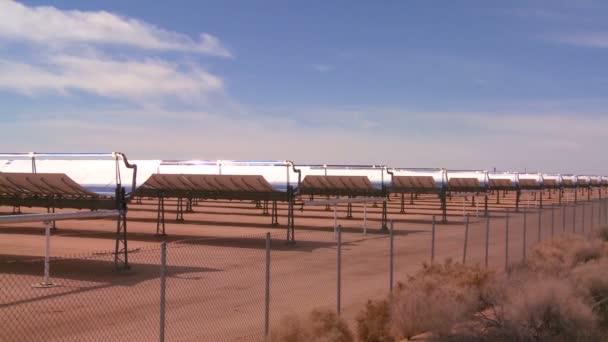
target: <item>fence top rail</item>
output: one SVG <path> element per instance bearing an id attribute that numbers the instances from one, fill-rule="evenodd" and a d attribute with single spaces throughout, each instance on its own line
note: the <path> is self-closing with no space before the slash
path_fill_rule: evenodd
<path id="1" fill-rule="evenodd" d="M 101 210 L 97 211 L 86 211 L 80 212 L 58 213 L 27 214 L 0 216 L 0 224 L 21 223 L 36 222 L 83 219 L 92 219 L 116 217 L 120 214 L 119 210 Z"/>

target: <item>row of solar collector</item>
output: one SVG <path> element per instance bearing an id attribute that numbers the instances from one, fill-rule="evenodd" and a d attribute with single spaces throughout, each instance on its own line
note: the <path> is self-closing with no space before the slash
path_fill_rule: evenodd
<path id="1" fill-rule="evenodd" d="M 122 162 L 118 163 L 111 158 L 98 158 L 84 157 L 69 159 L 38 156 L 34 159 L 15 154 L 13 159 L 0 159 L 0 173 L 6 174 L 15 173 L 64 174 L 75 183 L 90 192 L 110 196 L 114 195 L 117 178 L 124 178 L 127 192 L 131 192 L 133 184 L 139 189 L 149 188 L 153 175 L 223 175 L 256 176 L 263 178 L 267 191 L 286 192 L 289 188 L 305 190 L 307 186 L 322 187 L 324 178 L 340 181 L 336 176 L 342 177 L 342 181 L 331 185 L 350 189 L 372 187 L 378 190 L 393 189 L 399 192 L 433 192 L 442 189 L 453 192 L 482 192 L 492 190 L 532 190 L 566 188 L 608 187 L 608 177 L 599 176 L 566 175 L 554 174 L 433 169 L 393 168 L 379 165 L 302 165 L 287 161 L 253 161 L 199 160 L 177 161 L 149 160 L 134 160 L 129 163 L 137 165 L 137 177 L 134 183 L 130 182 L 132 170 L 128 170 Z M 157 177 L 154 188 L 173 187 L 184 189 L 194 184 L 170 183 L 159 184 Z M 365 184 L 353 184 L 343 183 L 344 179 L 353 180 L 357 177 L 366 177 Z"/>

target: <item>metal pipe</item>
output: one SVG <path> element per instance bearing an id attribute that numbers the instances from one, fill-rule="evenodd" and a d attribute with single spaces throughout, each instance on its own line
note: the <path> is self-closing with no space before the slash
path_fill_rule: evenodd
<path id="1" fill-rule="evenodd" d="M 138 169 L 136 164 L 131 164 L 128 160 L 125 154 L 121 152 L 116 152 L 112 155 L 120 156 L 123 161 L 124 165 L 128 168 L 133 170 L 132 182 L 132 186 L 131 191 L 128 195 L 129 196 L 135 192 L 136 190 L 137 184 L 136 179 L 137 181 L 137 171 Z"/>
<path id="2" fill-rule="evenodd" d="M 116 217 L 120 214 L 119 210 L 104 210 L 100 211 L 73 212 L 67 213 L 52 213 L 32 214 L 6 215 L 0 216 L 0 224 L 21 223 L 33 222 L 50 221 L 70 220 L 77 219 L 92 219 L 101 218 Z"/>
<path id="3" fill-rule="evenodd" d="M 106 152 L 102 153 L 47 153 L 29 152 L 24 153 L 0 153 L 0 157 L 15 157 L 20 158 L 43 157 L 113 157 L 115 154 Z"/>
<path id="4" fill-rule="evenodd" d="M 386 197 L 362 197 L 360 198 L 339 198 L 323 200 L 306 200 L 301 202 L 305 205 L 317 206 L 324 205 L 334 205 L 340 203 L 355 203 L 378 202 L 384 202 L 387 200 Z"/>
<path id="5" fill-rule="evenodd" d="M 300 186 L 301 182 L 301 170 L 296 168 L 296 166 L 294 162 L 290 160 L 285 161 L 292 166 L 293 172 L 298 174 L 298 187 Z"/>

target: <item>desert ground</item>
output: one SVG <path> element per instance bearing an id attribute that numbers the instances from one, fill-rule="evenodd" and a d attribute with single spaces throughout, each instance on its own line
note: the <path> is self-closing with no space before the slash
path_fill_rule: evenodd
<path id="1" fill-rule="evenodd" d="M 43 280 L 44 228 L 42 224 L 0 225 L 0 341 L 93 341 L 104 340 L 149 341 L 158 339 L 160 288 L 160 242 L 167 240 L 166 335 L 168 341 L 248 341 L 263 340 L 264 331 L 265 265 L 265 232 L 272 233 L 270 305 L 271 327 L 283 323 L 282 318 L 290 314 L 302 314 L 319 307 L 336 308 L 337 249 L 333 226 L 333 211 L 320 207 L 296 207 L 296 246 L 285 244 L 286 204 L 279 205 L 279 226 L 270 226 L 271 219 L 251 202 L 210 200 L 199 202 L 181 223 L 176 221 L 175 201 L 167 201 L 167 237 L 156 236 L 156 201 L 146 198 L 141 204 L 130 203 L 128 217 L 129 259 L 131 270 L 115 272 L 113 254 L 116 224 L 114 220 L 61 221 L 51 237 L 51 277 L 54 287 L 40 288 L 31 286 Z M 552 236 L 584 227 L 587 234 L 598 224 L 599 202 L 587 202 L 587 193 L 580 192 L 577 207 L 573 206 L 571 193 L 565 196 L 564 206 L 557 206 L 558 194 L 544 195 L 545 210 L 540 211 L 531 195 L 523 193 L 520 213 L 514 213 L 514 193 L 500 193 L 500 205 L 494 193 L 490 197 L 489 266 L 498 270 L 505 267 L 506 209 L 510 209 L 508 238 L 508 263 L 513 264 L 522 260 L 524 247 L 523 209 L 527 207 L 526 246 L 531 247 L 539 238 L 549 240 Z M 363 204 L 354 204 L 354 218 L 346 219 L 346 204 L 338 206 L 338 223 L 343 227 L 341 313 L 351 324 L 367 299 L 388 294 L 389 288 L 389 235 L 380 229 L 380 206 L 368 205 L 368 234 L 363 234 Z M 419 195 L 412 205 L 406 195 L 406 213 L 400 213 L 400 197 L 390 196 L 388 218 L 394 222 L 394 259 L 395 281 L 401 281 L 431 258 L 431 217 L 440 214 L 437 195 Z M 435 238 L 435 261 L 451 258 L 461 262 L 465 234 L 463 208 L 470 217 L 467 263 L 484 263 L 486 220 L 483 216 L 483 196 L 476 196 L 479 212 L 469 196 L 453 196 L 448 203 L 448 224 L 437 224 Z M 0 214 L 11 214 L 12 208 L 0 207 Z M 21 208 L 26 213 L 43 211 L 33 208 Z M 591 198 L 599 197 L 596 189 Z"/>

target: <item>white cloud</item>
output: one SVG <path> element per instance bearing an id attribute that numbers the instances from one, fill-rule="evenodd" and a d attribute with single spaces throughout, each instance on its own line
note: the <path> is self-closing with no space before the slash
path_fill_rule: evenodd
<path id="1" fill-rule="evenodd" d="M 103 11 L 91 11 L 61 10 L 50 6 L 38 7 L 28 7 L 15 1 L 7 0 L 0 0 L 0 12 L 2 16 L 0 23 L 0 38 L 8 39 L 21 42 L 28 42 L 46 45 L 75 44 L 73 43 L 120 45 L 144 49 L 157 50 L 178 51 L 224 57 L 232 57 L 230 51 L 222 45 L 219 39 L 207 33 L 202 33 L 197 41 L 186 35 L 166 30 L 136 19 L 121 16 Z"/>
<path id="2" fill-rule="evenodd" d="M 223 91 L 223 80 L 196 66 L 191 66 L 183 70 L 179 65 L 156 59 L 147 59 L 142 61 L 128 60 L 119 60 L 95 56 L 51 55 L 45 59 L 45 64 L 29 63 L 12 60 L 0 59 L 0 88 L 8 89 L 30 95 L 48 92 L 64 94 L 68 94 L 75 90 L 82 91 L 101 96 L 132 100 L 141 100 L 145 98 L 168 96 L 184 99 L 195 99 L 204 98 L 208 93 Z"/>
<path id="3" fill-rule="evenodd" d="M 564 34 L 556 38 L 557 41 L 563 43 L 572 45 L 588 47 L 597 48 L 608 48 L 608 32 L 587 32 L 585 33 L 578 33 Z"/>

